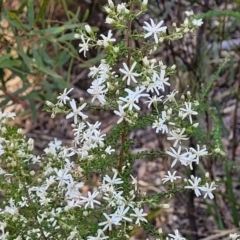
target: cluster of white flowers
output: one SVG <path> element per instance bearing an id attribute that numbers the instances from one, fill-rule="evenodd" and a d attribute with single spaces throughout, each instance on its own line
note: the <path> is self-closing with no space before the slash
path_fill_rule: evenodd
<path id="1" fill-rule="evenodd" d="M 188 100 L 179 105 L 175 100 L 176 90 L 173 90 L 172 93 L 164 95 L 165 87 L 170 85 L 169 78 L 165 75 L 176 67 L 174 66 L 168 69 L 161 61 L 157 61 L 144 56 L 142 63 L 132 56 L 130 62 L 123 62 L 123 67 L 119 69 L 120 79 L 125 83 L 125 88 L 126 96 L 119 96 L 118 101 L 118 109 L 114 109 L 114 113 L 120 117 L 117 123 L 118 125 L 124 121 L 133 122 L 134 116 L 138 116 L 141 109 L 140 100 L 144 103 L 148 103 L 148 109 L 153 104 L 157 111 L 159 101 L 162 105 L 168 101 L 177 103 L 174 108 L 169 108 L 161 112 L 161 117 L 157 116 L 152 125 L 156 132 L 169 133 L 168 140 L 174 140 L 173 147 L 166 153 L 175 159 L 170 167 L 174 167 L 178 160 L 183 166 L 189 166 L 192 170 L 193 163 L 198 164 L 199 158 L 208 154 L 206 148 L 201 149 L 197 144 L 197 150 L 193 148 L 186 149 L 184 153 L 180 152 L 182 148 L 180 144 L 184 140 L 190 139 L 185 132 L 186 128 L 181 128 L 177 124 L 170 122 L 177 110 L 178 112 L 179 122 L 187 117 L 191 125 L 198 126 L 193 124 L 193 117 L 198 114 L 194 107 L 198 105 Z M 101 105 L 106 103 L 105 97 L 108 91 L 108 85 L 112 85 L 112 78 L 119 78 L 115 72 L 111 72 L 111 67 L 106 62 L 106 60 L 103 60 L 99 67 L 91 67 L 89 76 L 95 77 L 95 78 L 88 92 L 93 96 L 93 100 L 98 99 Z M 167 27 L 163 26 L 163 20 L 156 24 L 152 18 L 149 23 L 145 22 L 143 28 L 146 32 L 144 38 L 153 37 L 155 44 L 161 43 L 161 33 L 165 33 Z M 190 183 L 190 186 L 185 186 L 185 188 L 194 190 L 197 197 L 201 195 L 200 190 L 205 192 L 204 197 L 209 196 L 212 200 L 213 196 L 212 191 L 216 189 L 214 182 L 199 186 L 201 179 L 197 177 L 192 176 L 186 181 Z M 123 19 L 119 19 L 122 13 L 126 14 L 130 11 L 125 3 L 115 6 L 111 0 L 105 9 L 109 15 L 106 22 L 112 24 L 116 22 L 123 21 Z M 176 32 L 190 32 L 194 29 L 190 26 L 199 26 L 203 23 L 201 19 L 197 20 L 187 18 L 181 26 L 182 27 L 176 28 Z M 102 45 L 106 48 L 111 46 L 109 45 L 117 40 L 112 38 L 112 32 L 109 32 L 108 37 L 100 36 L 107 41 L 100 44 L 97 40 L 97 45 Z M 181 176 L 175 176 L 176 171 L 172 174 L 169 170 L 167 175 L 163 178 L 163 183 L 177 180 Z M 107 222 L 116 224 L 117 220 L 108 218 Z M 89 37 L 87 41 L 94 43 L 94 40 Z M 185 12 L 188 17 L 194 13 Z M 84 50 L 80 44 L 80 53 Z M 173 148 L 179 147 L 177 151 Z M 178 239 L 171 236 L 171 239 Z"/>
<path id="2" fill-rule="evenodd" d="M 138 188 L 138 180 L 129 174 L 133 181 L 129 184 L 126 176 L 122 177 L 130 164 L 126 161 L 118 170 L 106 167 L 104 174 L 100 174 L 101 182 L 95 185 L 92 190 L 87 190 L 83 169 L 91 169 L 95 159 L 102 160 L 115 157 L 120 163 L 124 154 L 118 154 L 116 149 L 106 143 L 106 134 L 101 134 L 101 122 L 89 123 L 87 112 L 88 106 L 103 107 L 114 112 L 118 118 L 116 125 L 121 127 L 129 123 L 133 124 L 140 120 L 141 110 L 146 103 L 149 110 L 153 109 L 150 125 L 158 133 L 167 134 L 167 139 L 171 141 L 172 145 L 166 153 L 173 158 L 172 169 L 178 162 L 183 166 L 192 169 L 194 164 L 199 164 L 200 158 L 208 154 L 207 148 L 197 145 L 196 149 L 192 147 L 184 149 L 182 142 L 188 140 L 191 133 L 186 126 L 197 127 L 196 118 L 198 114 L 196 110 L 198 104 L 189 97 L 178 102 L 175 97 L 179 91 L 174 89 L 169 94 L 170 86 L 169 77 L 175 69 L 175 65 L 168 67 L 150 56 L 143 56 L 141 50 L 136 54 L 130 54 L 129 46 L 113 45 L 118 42 L 113 36 L 113 32 L 109 30 L 107 36 L 100 34 L 100 40 L 88 24 L 75 37 L 81 41 L 79 45 L 79 51 L 87 58 L 87 52 L 93 47 L 103 47 L 109 54 L 113 53 L 111 58 L 102 59 L 100 65 L 91 67 L 89 75 L 93 80 L 87 92 L 92 96 L 91 103 L 83 100 L 78 101 L 68 96 L 74 88 L 66 90 L 57 97 L 58 101 L 55 105 L 50 102 L 45 103 L 52 109 L 52 116 L 59 112 L 66 113 L 66 118 L 73 121 L 72 128 L 74 136 L 73 147 L 62 146 L 62 142 L 55 139 L 44 149 L 45 155 L 40 157 L 32 154 L 34 141 L 16 141 L 7 146 L 7 140 L 2 138 L 0 142 L 0 156 L 7 151 L 12 151 L 15 161 L 6 160 L 6 169 L 13 168 L 9 171 L 0 167 L 0 177 L 4 176 L 6 184 L 13 182 L 13 188 L 19 195 L 28 189 L 26 195 L 18 198 L 13 195 L 5 201 L 4 207 L 0 209 L 0 217 L 5 220 L 0 223 L 1 239 L 7 239 L 10 233 L 5 231 L 8 221 L 22 227 L 15 239 L 32 239 L 36 238 L 53 239 L 62 239 L 61 229 L 64 229 L 64 235 L 66 239 L 82 239 L 82 235 L 89 240 L 110 239 L 112 232 L 119 231 L 118 236 L 125 238 L 129 236 L 131 224 L 141 225 L 148 222 L 143 207 L 144 201 L 138 200 L 142 195 Z M 152 54 L 165 38 L 174 40 L 178 34 L 182 35 L 195 29 L 202 24 L 202 19 L 196 20 L 189 18 L 193 13 L 186 12 L 188 17 L 180 27 L 176 27 L 171 36 L 166 35 L 166 27 L 162 21 L 156 24 L 154 20 L 145 21 L 141 31 L 137 37 L 146 39 L 147 52 Z M 123 3 L 114 6 L 112 1 L 108 0 L 108 4 L 105 8 L 107 15 L 106 22 L 123 30 L 132 31 L 127 26 L 126 21 L 136 16 L 130 14 L 129 4 Z M 185 188 L 193 190 L 198 197 L 204 192 L 204 197 L 214 198 L 212 191 L 216 189 L 215 183 L 203 182 L 200 177 L 192 176 L 184 182 Z M 162 180 L 163 184 L 169 181 L 172 183 L 182 178 L 169 170 Z M 84 220 L 89 215 L 87 223 L 94 227 L 81 232 L 78 227 L 79 223 Z M 168 234 L 167 239 L 176 239 L 185 240 L 176 229 L 173 234 Z M 4 125 L 7 119 L 14 115 L 1 113 L 0 120 Z M 20 168 L 19 172 L 15 171 L 20 164 L 19 160 L 25 164 L 25 168 Z M 145 10 L 147 4 L 146 0 L 141 4 L 141 11 Z M 26 219 L 34 212 L 36 213 L 33 220 Z M 0 133 L 5 133 L 3 125 Z M 34 177 L 32 181 L 28 181 L 30 176 Z M 121 53 L 127 53 L 126 59 Z M 30 215 L 23 215 L 24 210 Z M 114 66 L 121 61 L 121 65 Z M 19 179 L 19 174 L 24 179 Z M 112 170 L 112 174 L 106 174 Z"/>
<path id="3" fill-rule="evenodd" d="M 113 176 L 105 175 L 101 184 L 94 192 L 81 193 L 84 186 L 84 182 L 75 180 L 77 175 L 75 174 L 76 164 L 70 159 L 75 153 L 71 149 L 63 146 L 61 141 L 54 139 L 44 151 L 47 155 L 48 164 L 42 164 L 42 159 L 38 158 L 38 162 L 42 168 L 42 172 L 40 176 L 33 169 L 30 174 L 37 177 L 37 182 L 23 185 L 21 183 L 24 179 L 17 181 L 18 173 L 14 173 L 10 170 L 11 174 L 8 174 L 5 170 L 1 169 L 1 174 L 5 178 L 15 182 L 19 192 L 27 188 L 27 197 L 23 196 L 18 200 L 11 198 L 7 200 L 3 209 L 0 209 L 0 215 L 2 219 L 8 219 L 21 225 L 24 227 L 29 221 L 22 212 L 28 208 L 34 207 L 34 205 L 39 206 L 36 217 L 37 225 L 34 229 L 28 229 L 25 233 L 19 230 L 19 235 L 14 239 L 31 239 L 35 237 L 40 237 L 50 238 L 51 233 L 46 229 L 53 229 L 56 231 L 62 228 L 60 219 L 64 220 L 72 209 L 92 209 L 101 210 L 100 205 L 104 204 L 103 221 L 98 223 L 99 228 L 97 231 L 97 236 L 88 236 L 87 239 L 108 239 L 110 236 L 105 236 L 104 231 L 108 229 L 110 232 L 114 226 L 119 226 L 128 222 L 139 225 L 141 221 L 147 222 L 145 216 L 147 215 L 139 206 L 138 202 L 134 201 L 136 193 L 132 191 L 127 195 L 123 193 L 123 183 L 122 179 L 118 177 L 118 173 L 115 169 Z M 22 156 L 28 160 L 28 163 L 33 163 L 33 154 L 27 152 L 23 149 L 27 150 L 26 145 L 15 144 L 14 152 L 17 147 L 22 158 Z M 6 222 L 0 222 L 1 235 L 1 239 L 8 239 L 9 232 L 5 231 L 7 224 Z M 74 239 L 78 236 L 77 225 L 77 220 L 74 226 L 70 226 L 76 230 L 71 231 L 67 239 Z M 114 151 L 110 146 L 104 149 L 106 153 L 110 154 Z M 58 207 L 54 208 L 53 202 L 55 202 L 57 197 L 59 202 Z M 97 129 L 92 126 L 88 126 L 93 131 Z M 136 191 L 136 181 L 133 182 Z M 59 165 L 59 168 L 52 166 Z"/>

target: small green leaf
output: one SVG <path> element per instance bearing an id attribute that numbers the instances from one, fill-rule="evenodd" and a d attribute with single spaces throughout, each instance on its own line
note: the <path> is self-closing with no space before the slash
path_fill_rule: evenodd
<path id="1" fill-rule="evenodd" d="M 69 53 L 65 51 L 61 51 L 60 55 L 58 57 L 56 66 L 59 67 L 63 66 L 70 58 L 71 57 Z"/>
<path id="2" fill-rule="evenodd" d="M 33 31 L 29 32 L 29 36 L 30 35 L 34 36 L 32 35 L 43 34 L 50 34 L 52 35 L 61 33 L 65 30 L 64 26 L 59 26 L 57 27 L 51 27 L 46 29 L 36 30 L 31 30 Z"/>
<path id="3" fill-rule="evenodd" d="M 31 70 L 33 65 L 34 65 L 32 58 L 31 58 L 26 54 L 24 52 L 22 48 L 21 39 L 22 38 L 17 38 L 19 37 L 15 38 L 17 43 L 17 51 L 20 56 L 25 64 L 29 70 Z"/>
<path id="4" fill-rule="evenodd" d="M 21 76 L 21 80 L 23 77 L 24 76 L 25 76 L 29 74 L 29 72 L 18 68 L 12 67 L 10 67 L 10 70 L 15 74 Z"/>
<path id="5" fill-rule="evenodd" d="M 45 66 L 40 66 L 42 67 L 38 68 L 39 70 L 55 79 L 62 79 L 62 77 L 47 67 Z"/>
<path id="6" fill-rule="evenodd" d="M 74 29 L 78 28 L 83 25 L 81 24 L 68 24 L 61 26 L 46 28 L 48 29 L 34 30 L 30 31 L 29 34 L 31 36 L 38 34 L 50 34 L 52 35 L 59 34 L 65 31 L 66 30 Z"/>
<path id="7" fill-rule="evenodd" d="M 46 9 L 47 5 L 49 1 L 50 0 L 44 0 L 42 3 L 42 4 L 38 13 L 35 20 L 35 25 L 41 18 L 42 22 L 43 27 L 45 24 L 45 14 L 44 16 Z"/>
<path id="8" fill-rule="evenodd" d="M 28 98 L 28 102 L 29 100 L 31 110 L 34 123 L 38 122 L 37 121 L 37 114 L 36 105 L 34 99 L 30 98 Z"/>
<path id="9" fill-rule="evenodd" d="M 34 1 L 32 0 L 28 0 L 28 19 L 30 28 L 33 28 L 34 24 Z"/>
<path id="10" fill-rule="evenodd" d="M 11 58 L 11 54 L 6 54 L 0 57 L 0 68 L 7 68 L 16 66 L 20 66 L 21 62 L 22 61 L 11 59 L 9 58 Z"/>
<path id="11" fill-rule="evenodd" d="M 65 42 L 65 46 L 66 44 L 67 46 L 70 50 L 73 56 L 74 54 L 74 56 L 78 55 L 78 52 L 76 48 L 69 42 Z"/>
<path id="12" fill-rule="evenodd" d="M 84 14 L 83 19 L 82 17 L 82 22 L 86 22 L 86 21 L 89 16 L 89 9 L 87 9 Z"/>
<path id="13" fill-rule="evenodd" d="M 5 60 L 5 61 L 0 63 L 0 68 L 6 68 L 15 67 L 19 67 L 21 65 L 21 61 L 17 60 Z"/>
<path id="14" fill-rule="evenodd" d="M 24 24 L 22 22 L 15 12 L 9 11 L 8 14 L 9 18 L 15 21 L 16 22 L 18 27 L 21 26 L 23 28 L 25 28 Z"/>
<path id="15" fill-rule="evenodd" d="M 64 35 L 59 37 L 58 39 L 57 37 L 57 41 L 62 42 L 69 41 L 74 39 L 74 34 L 73 33 L 67 33 L 69 34 L 64 34 Z"/>
<path id="16" fill-rule="evenodd" d="M 4 61 L 8 60 L 11 56 L 11 54 L 6 54 L 0 57 L 0 66 L 2 62 L 3 64 L 4 62 Z"/>
<path id="17" fill-rule="evenodd" d="M 32 49 L 33 57 L 37 66 L 39 67 L 37 68 L 41 68 L 43 65 L 42 59 L 40 55 L 39 57 L 39 54 L 37 50 L 32 46 Z"/>
<path id="18" fill-rule="evenodd" d="M 50 57 L 45 50 L 45 48 L 41 48 L 39 52 L 40 55 L 42 59 L 45 64 L 51 66 L 51 67 L 55 67 L 56 63 L 55 65 L 55 60 Z"/>
<path id="19" fill-rule="evenodd" d="M 72 21 L 75 22 L 79 22 L 80 18 L 79 20 L 80 7 L 78 7 L 76 13 L 71 12 L 70 10 L 69 15 L 70 16 Z"/>

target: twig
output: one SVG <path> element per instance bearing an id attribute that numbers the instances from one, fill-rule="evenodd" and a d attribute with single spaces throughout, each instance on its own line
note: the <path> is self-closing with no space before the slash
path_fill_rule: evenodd
<path id="1" fill-rule="evenodd" d="M 234 111 L 233 122 L 233 132 L 232 149 L 232 161 L 235 161 L 236 151 L 238 144 L 237 137 L 237 133 L 238 117 L 238 109 L 240 98 L 240 78 L 238 78 L 238 88 L 236 96 L 236 102 Z"/>

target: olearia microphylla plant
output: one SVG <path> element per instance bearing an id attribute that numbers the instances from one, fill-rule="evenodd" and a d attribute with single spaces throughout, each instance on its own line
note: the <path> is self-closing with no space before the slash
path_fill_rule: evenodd
<path id="1" fill-rule="evenodd" d="M 133 228 L 140 226 L 156 239 L 185 239 L 176 228 L 173 233 L 166 234 L 154 229 L 148 221 L 147 212 L 144 211 L 144 206 L 156 207 L 170 195 L 176 192 L 189 190 L 194 192 L 197 197 L 214 198 L 213 192 L 216 188 L 215 183 L 194 175 L 182 182 L 181 187 L 176 187 L 175 182 L 181 183 L 181 178 L 174 169 L 175 165 L 180 164 L 185 168 L 192 169 L 193 164 L 199 164 L 202 157 L 209 155 L 206 147 L 197 145 L 196 149 L 185 145 L 198 125 L 196 121 L 198 114 L 198 102 L 193 99 L 190 93 L 176 101 L 178 91 L 174 89 L 170 92 L 170 77 L 175 71 L 175 66 L 167 66 L 162 62 L 154 58 L 155 51 L 160 48 L 163 41 L 173 41 L 198 28 L 202 23 L 201 19 L 195 20 L 192 12 L 187 12 L 187 19 L 179 26 L 173 23 L 167 35 L 167 27 L 162 20 L 158 23 L 151 18 L 144 22 L 141 30 L 132 30 L 134 22 L 147 10 L 147 1 L 133 1 L 116 5 L 110 0 L 104 8 L 107 13 L 106 23 L 110 24 L 114 29 L 108 31 L 107 35 L 100 34 L 99 39 L 88 24 L 74 35 L 80 40 L 79 51 L 86 57 L 90 48 L 101 48 L 105 50 L 106 56 L 98 66 L 90 67 L 89 77 L 93 79 L 91 85 L 87 91 L 92 97 L 91 101 L 80 99 L 71 99 L 70 94 L 72 90 L 65 89 L 63 93 L 58 96 L 56 104 L 47 101 L 46 106 L 47 110 L 52 112 L 52 117 L 59 113 L 65 114 L 66 118 L 73 122 L 72 127 L 74 138 L 72 147 L 63 146 L 61 141 L 55 139 L 45 148 L 42 156 L 33 155 L 34 143 L 33 139 L 27 140 L 22 131 L 6 125 L 8 119 L 15 117 L 10 113 L 0 113 L 0 130 L 1 134 L 0 143 L 0 187 L 1 191 L 0 206 L 0 219 L 1 239 L 85 239 L 89 240 L 116 239 L 129 239 L 132 233 Z M 171 186 L 168 191 L 148 197 L 138 189 L 138 179 L 131 175 L 132 166 L 137 159 L 150 156 L 151 152 L 157 157 L 172 158 L 171 168 L 162 179 L 163 184 L 170 182 Z M 166 153 L 158 151 L 146 151 L 135 154 L 131 153 L 129 134 L 134 128 L 151 126 L 158 133 L 165 134 L 171 145 Z M 89 121 L 87 110 L 111 111 L 119 118 L 108 135 L 102 134 L 100 129 L 101 121 L 93 122 Z M 93 174 L 98 174 L 100 181 L 94 184 L 89 180 Z M 133 47 L 133 40 L 143 42 L 141 47 Z M 148 107 L 148 113 L 144 114 L 142 110 L 144 105 Z"/>

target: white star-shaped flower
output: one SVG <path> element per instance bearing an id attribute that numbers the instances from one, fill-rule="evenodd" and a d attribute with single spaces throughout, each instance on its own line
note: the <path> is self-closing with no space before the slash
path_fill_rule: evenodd
<path id="1" fill-rule="evenodd" d="M 66 104 L 66 100 L 67 101 L 71 99 L 67 96 L 73 89 L 72 87 L 71 89 L 67 91 L 67 88 L 65 88 L 63 93 L 59 93 L 61 94 L 57 97 L 59 103 L 63 103 Z"/>
<path id="2" fill-rule="evenodd" d="M 181 140 L 186 140 L 190 139 L 185 135 L 184 136 L 185 128 L 181 129 L 179 129 L 170 131 L 170 135 L 172 136 L 166 138 L 169 140 L 175 140 L 174 145 L 173 143 L 173 147 L 176 147 Z"/>
<path id="3" fill-rule="evenodd" d="M 112 30 L 109 30 L 108 33 L 108 35 L 106 36 L 102 34 L 100 36 L 104 39 L 99 41 L 103 44 L 104 47 L 108 47 L 110 42 L 114 42 L 117 40 L 114 38 L 112 38 L 113 34 L 112 35 Z"/>
<path id="4" fill-rule="evenodd" d="M 179 176 L 175 176 L 176 172 L 175 170 L 172 174 L 169 170 L 168 173 L 168 174 L 163 177 L 165 178 L 162 178 L 162 182 L 164 183 L 168 181 L 172 182 L 178 179 L 178 178 L 182 178 Z"/>
<path id="5" fill-rule="evenodd" d="M 88 207 L 92 208 L 93 210 L 94 208 L 94 204 L 96 204 L 100 205 L 101 203 L 99 201 L 95 200 L 95 199 L 99 193 L 98 191 L 94 191 L 92 194 L 89 190 L 88 193 L 88 197 L 79 196 L 81 197 L 79 198 L 83 199 L 79 201 L 87 204 L 85 204 L 85 210 Z"/>
<path id="6" fill-rule="evenodd" d="M 207 196 L 211 199 L 215 198 L 214 197 L 214 194 L 213 196 L 212 191 L 214 191 L 216 189 L 215 184 L 215 182 L 211 182 L 210 184 L 208 183 L 207 182 L 204 186 L 200 187 L 201 191 L 204 191 L 205 193 L 204 198 L 208 197 Z"/>
<path id="7" fill-rule="evenodd" d="M 127 77 L 127 85 L 131 85 L 130 84 L 131 79 L 133 82 L 137 83 L 137 80 L 134 78 L 140 76 L 140 74 L 136 73 L 133 72 L 134 69 L 137 63 L 135 61 L 129 70 L 129 68 L 126 63 L 123 63 L 123 65 L 124 69 L 121 68 L 118 70 L 124 74 L 126 75 L 123 78 L 124 81 Z"/>
<path id="8" fill-rule="evenodd" d="M 192 109 L 192 103 L 190 102 L 185 102 L 185 108 L 180 108 L 181 111 L 183 111 L 182 119 L 183 119 L 187 116 L 189 116 L 190 123 L 192 124 L 192 115 L 197 115 L 198 113 Z"/>
<path id="9" fill-rule="evenodd" d="M 144 38 L 146 38 L 152 35 L 153 35 L 156 43 L 158 43 L 158 33 L 166 31 L 167 27 L 165 26 L 161 27 L 164 21 L 163 20 L 161 21 L 157 24 L 154 23 L 153 19 L 150 19 L 151 24 L 147 23 L 149 22 L 145 22 L 143 23 L 147 26 L 142 27 L 149 33 L 145 34 Z"/>
<path id="10" fill-rule="evenodd" d="M 82 119 L 84 119 L 88 118 L 88 116 L 82 113 L 82 111 L 86 105 L 86 103 L 83 104 L 79 107 L 76 106 L 76 102 L 73 98 L 70 102 L 71 108 L 72 108 L 72 112 L 69 113 L 66 117 L 66 119 L 68 119 L 72 117 L 74 117 L 74 123 L 77 124 L 78 120 L 78 116 L 82 117 Z"/>
<path id="11" fill-rule="evenodd" d="M 203 23 L 202 19 L 194 19 L 192 22 L 193 25 L 195 26 L 200 27 Z"/>
<path id="12" fill-rule="evenodd" d="M 84 57 L 86 57 L 86 51 L 90 50 L 89 49 L 88 43 L 90 39 L 86 39 L 88 40 L 86 42 L 83 36 L 84 35 L 81 35 L 82 43 L 79 44 L 80 50 L 79 48 L 79 53 L 83 52 L 84 53 Z"/>
<path id="13" fill-rule="evenodd" d="M 186 240 L 186 238 L 182 237 L 181 236 L 178 230 L 174 230 L 174 235 L 172 234 L 168 234 L 168 236 L 169 236 L 171 240 Z"/>
<path id="14" fill-rule="evenodd" d="M 139 227 L 140 225 L 140 221 L 148 222 L 147 221 L 145 217 L 146 215 L 147 217 L 147 214 L 143 212 L 143 209 L 135 208 L 133 209 L 134 211 L 135 212 L 129 215 L 136 218 L 136 220 L 135 225 L 136 223 Z"/>
<path id="15" fill-rule="evenodd" d="M 190 186 L 185 186 L 186 189 L 192 189 L 195 193 L 195 194 L 197 197 L 201 195 L 201 191 L 200 193 L 201 187 L 199 185 L 200 181 L 201 183 L 201 178 L 199 177 L 194 177 L 192 174 L 190 179 L 188 179 L 188 181 L 190 184 Z"/>

